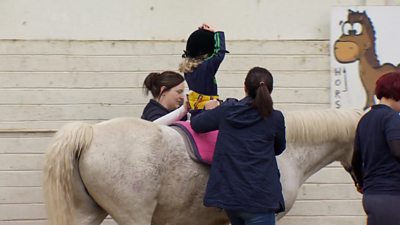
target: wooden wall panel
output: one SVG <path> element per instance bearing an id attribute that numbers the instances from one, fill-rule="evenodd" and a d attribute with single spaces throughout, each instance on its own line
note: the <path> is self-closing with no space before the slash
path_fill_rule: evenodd
<path id="1" fill-rule="evenodd" d="M 116 117 L 139 117 L 149 98 L 143 95 L 141 88 L 145 76 L 152 71 L 176 70 L 181 59 L 180 55 L 184 46 L 184 41 L 60 41 L 0 40 L 0 225 L 41 225 L 46 223 L 41 184 L 44 154 L 54 132 L 66 123 L 79 120 L 94 123 Z M 228 41 L 227 45 L 232 54 L 227 55 L 217 75 L 221 98 L 243 96 L 243 81 L 247 71 L 254 66 L 265 66 L 274 74 L 275 85 L 273 96 L 276 108 L 283 110 L 312 110 L 329 108 L 330 104 L 329 91 L 330 85 L 328 40 L 296 40 L 246 41 Z M 316 224 L 325 225 L 348 224 L 361 225 L 364 221 L 364 215 L 361 209 L 360 195 L 355 191 L 351 179 L 338 163 L 333 163 L 310 178 L 299 190 L 298 199 L 292 210 L 279 224 L 284 225 L 307 225 Z M 111 219 L 107 219 L 102 225 L 116 225 Z"/>

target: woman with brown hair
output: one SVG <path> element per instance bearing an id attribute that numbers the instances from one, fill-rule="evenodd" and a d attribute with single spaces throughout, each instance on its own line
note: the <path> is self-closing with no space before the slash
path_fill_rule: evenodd
<path id="1" fill-rule="evenodd" d="M 171 71 L 166 71 L 161 73 L 150 73 L 145 79 L 143 84 L 143 88 L 147 96 L 150 91 L 153 97 L 148 103 L 144 109 L 141 118 L 145 120 L 152 121 L 158 123 L 167 125 L 175 121 L 182 120 L 186 120 L 187 108 L 184 104 L 184 91 L 185 85 L 183 76 L 178 73 Z"/>
<path id="2" fill-rule="evenodd" d="M 209 178 L 204 199 L 204 206 L 221 208 L 225 210 L 232 225 L 275 225 L 275 213 L 284 211 L 284 202 L 280 180 L 280 175 L 275 156 L 282 153 L 286 146 L 284 117 L 280 111 L 274 109 L 271 94 L 273 87 L 273 78 L 269 71 L 260 67 L 255 67 L 248 72 L 244 86 L 246 97 L 240 100 L 229 99 L 213 109 L 207 110 L 192 117 L 190 122 L 194 131 L 203 133 L 215 130 L 219 130 Z"/>

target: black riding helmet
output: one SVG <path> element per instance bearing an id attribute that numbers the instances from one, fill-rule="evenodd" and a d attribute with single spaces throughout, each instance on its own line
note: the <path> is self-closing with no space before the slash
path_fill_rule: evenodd
<path id="1" fill-rule="evenodd" d="M 215 40 L 214 39 L 214 32 L 200 28 L 192 33 L 189 37 L 187 41 L 186 49 L 184 52 L 183 57 L 194 58 L 201 57 L 199 56 L 206 55 L 212 55 L 214 51 Z"/>

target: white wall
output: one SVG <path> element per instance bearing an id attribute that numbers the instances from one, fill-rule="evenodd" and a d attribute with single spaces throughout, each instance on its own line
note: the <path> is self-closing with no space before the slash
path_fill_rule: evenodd
<path id="1" fill-rule="evenodd" d="M 201 1 L 193 0 L 178 1 L 174 0 L 150 0 L 146 1 L 132 0 L 71 0 L 67 1 L 57 0 L 1 0 L 0 5 L 0 39 L 28 39 L 107 40 L 182 40 L 198 25 L 204 22 L 208 22 L 226 31 L 227 37 L 232 40 L 328 39 L 329 35 L 329 15 L 331 6 L 360 5 L 366 2 L 361 0 L 348 0 L 344 1 L 336 0 L 307 0 L 303 1 L 293 0 L 239 0 L 235 1 L 227 0 L 205 0 Z"/>

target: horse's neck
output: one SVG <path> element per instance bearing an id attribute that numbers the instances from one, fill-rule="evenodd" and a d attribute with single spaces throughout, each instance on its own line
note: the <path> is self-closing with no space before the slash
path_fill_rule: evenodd
<path id="1" fill-rule="evenodd" d="M 285 154 L 284 160 L 288 160 L 291 165 L 295 166 L 296 172 L 298 176 L 300 185 L 312 175 L 327 165 L 335 161 L 340 159 L 344 153 L 344 149 L 339 146 L 335 143 L 328 142 L 328 143 L 319 144 L 319 145 L 288 146 L 288 150 Z"/>
<path id="2" fill-rule="evenodd" d="M 370 47 L 370 48 L 366 50 L 364 54 L 360 57 L 360 69 L 367 70 L 375 70 L 376 67 L 379 67 L 380 64 L 375 51 L 375 47 Z"/>

